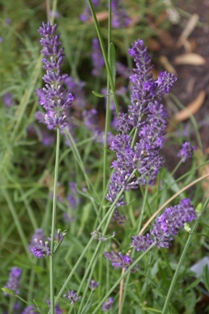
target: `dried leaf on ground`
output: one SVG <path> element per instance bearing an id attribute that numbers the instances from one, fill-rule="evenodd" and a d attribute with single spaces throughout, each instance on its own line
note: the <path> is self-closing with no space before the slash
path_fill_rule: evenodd
<path id="1" fill-rule="evenodd" d="M 199 20 L 199 16 L 197 14 L 193 14 L 190 19 L 189 19 L 187 24 L 185 28 L 180 36 L 178 40 L 177 45 L 178 48 L 182 46 L 187 39 L 195 28 Z"/>
<path id="2" fill-rule="evenodd" d="M 176 57 L 174 61 L 176 65 L 177 64 L 186 64 L 195 65 L 200 66 L 198 65 L 203 65 L 207 62 L 206 61 L 203 57 L 198 54 L 194 53 L 185 53 L 187 54 L 180 55 Z"/>
<path id="3" fill-rule="evenodd" d="M 192 115 L 195 114 L 200 108 L 202 105 L 205 99 L 206 93 L 203 89 L 198 95 L 196 99 L 192 102 L 184 109 L 180 111 L 174 115 L 173 120 L 180 122 L 185 120 L 189 118 L 191 114 Z"/>
<path id="4" fill-rule="evenodd" d="M 167 57 L 165 56 L 160 56 L 159 60 L 162 65 L 164 66 L 165 70 L 176 75 L 177 75 L 176 71 L 175 69 L 169 61 Z"/>

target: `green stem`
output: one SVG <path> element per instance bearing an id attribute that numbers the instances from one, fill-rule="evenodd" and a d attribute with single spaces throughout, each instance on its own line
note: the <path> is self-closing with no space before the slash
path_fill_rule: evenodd
<path id="1" fill-rule="evenodd" d="M 58 174 L 59 160 L 60 136 L 60 130 L 61 129 L 57 128 L 56 151 L 55 164 L 54 184 L 53 191 L 53 203 L 52 214 L 51 233 L 51 246 L 50 265 L 50 300 L 51 312 L 52 314 L 56 313 L 54 311 L 54 253 L 53 255 L 54 247 L 54 237 L 55 233 L 56 213 L 57 193 Z"/>
<path id="2" fill-rule="evenodd" d="M 50 16 L 50 21 L 52 25 L 54 22 L 55 17 L 55 13 L 57 9 L 57 0 L 54 0 L 52 6 L 52 11 L 53 13 L 51 17 Z"/>
<path id="3" fill-rule="evenodd" d="M 172 177 L 179 168 L 182 163 L 182 160 L 180 160 L 172 172 L 171 171 L 171 175 Z"/>
<path id="4" fill-rule="evenodd" d="M 89 5 L 92 15 L 94 22 L 94 23 L 97 33 L 99 39 L 102 52 L 105 64 L 105 65 L 109 79 L 110 84 L 113 95 L 114 103 L 115 103 L 116 109 L 117 114 L 119 114 L 119 108 L 116 95 L 115 92 L 115 87 L 112 74 L 111 71 L 109 63 L 105 49 L 104 43 L 101 34 L 99 26 L 95 12 L 93 7 L 92 2 L 91 0 L 88 0 Z"/>
<path id="5" fill-rule="evenodd" d="M 107 89 L 106 108 L 105 126 L 104 143 L 103 164 L 103 193 L 105 193 L 106 187 L 106 182 L 107 156 L 107 142 L 108 132 L 110 125 L 110 80 L 108 75 L 107 77 Z M 108 9 L 109 7 L 108 14 L 108 60 L 110 60 L 110 49 L 111 37 L 111 0 L 108 0 Z"/>
<path id="6" fill-rule="evenodd" d="M 79 152 L 73 138 L 69 131 L 67 131 L 66 129 L 65 134 L 69 142 L 71 147 L 72 147 L 72 151 L 76 160 L 77 160 L 78 164 L 80 167 L 83 174 L 88 188 L 92 187 L 91 183 L 87 175 Z"/>
<path id="7" fill-rule="evenodd" d="M 16 226 L 20 237 L 24 247 L 29 260 L 33 259 L 28 249 L 28 242 L 26 238 L 23 230 L 18 216 L 16 212 L 12 202 L 8 193 L 6 189 L 2 189 L 2 191 L 6 200 L 8 204 L 8 206 L 13 217 L 14 222 Z"/>

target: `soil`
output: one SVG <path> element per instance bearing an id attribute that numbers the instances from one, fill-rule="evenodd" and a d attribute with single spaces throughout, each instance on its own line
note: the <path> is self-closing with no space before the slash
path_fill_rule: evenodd
<path id="1" fill-rule="evenodd" d="M 165 56 L 174 68 L 177 74 L 178 80 L 172 90 L 172 92 L 179 100 L 186 107 L 196 99 L 201 91 L 205 91 L 206 95 L 201 107 L 197 111 L 194 115 L 200 134 L 204 154 L 209 153 L 209 69 L 209 0 L 177 0 L 175 3 L 175 7 L 179 10 L 180 18 L 178 24 L 173 25 L 169 32 L 161 32 L 158 37 L 158 43 L 160 47 L 159 51 L 159 56 Z M 182 122 L 181 121 L 181 126 L 172 131 L 173 137 L 180 137 L 179 129 L 181 129 L 183 122 L 183 131 L 187 136 L 186 140 L 190 139 L 195 145 L 199 146 L 193 126 L 189 117 Z M 205 60 L 205 65 L 178 64 L 175 63 L 175 58 L 187 52 L 191 52 L 202 56 Z M 177 43 L 190 18 L 193 14 L 197 14 L 199 17 L 199 21 L 189 36 L 186 41 L 187 46 L 178 47 Z M 173 169 L 178 161 L 177 152 L 180 146 L 167 146 L 163 151 L 166 161 L 166 166 L 171 170 Z M 168 108 L 169 116 L 172 117 L 177 107 L 167 106 Z M 161 70 L 165 70 L 161 64 Z M 190 51 L 187 50 L 189 46 Z"/>

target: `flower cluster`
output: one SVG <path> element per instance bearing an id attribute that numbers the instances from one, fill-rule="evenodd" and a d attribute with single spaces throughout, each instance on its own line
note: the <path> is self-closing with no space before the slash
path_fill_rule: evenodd
<path id="1" fill-rule="evenodd" d="M 95 280 L 92 279 L 89 284 L 89 288 L 92 290 L 98 289 L 96 288 L 98 287 L 100 283 L 95 281 Z"/>
<path id="2" fill-rule="evenodd" d="M 112 298 L 110 298 L 106 301 L 104 303 L 102 307 L 102 311 L 105 312 L 111 309 L 112 309 L 113 304 L 114 300 L 114 298 L 110 297 Z"/>
<path id="3" fill-rule="evenodd" d="M 70 90 L 74 97 L 73 105 L 72 105 L 75 110 L 80 110 L 84 108 L 86 106 L 87 100 L 84 89 L 85 85 L 85 82 L 81 81 L 70 76 L 68 76 L 65 81 L 65 83 L 68 89 Z"/>
<path id="4" fill-rule="evenodd" d="M 96 76 L 94 77 L 99 77 L 101 75 L 104 64 L 104 59 L 101 51 L 100 44 L 98 38 L 93 38 L 92 43 L 92 62 L 93 66 L 92 75 Z"/>
<path id="5" fill-rule="evenodd" d="M 180 157 L 182 162 L 184 162 L 188 159 L 192 157 L 193 155 L 194 150 L 196 150 L 196 146 L 191 146 L 191 143 L 190 142 L 187 142 L 183 143 L 182 147 L 177 156 Z"/>
<path id="6" fill-rule="evenodd" d="M 17 267 L 13 267 L 11 270 L 7 284 L 3 287 L 11 290 L 17 294 L 21 293 L 20 292 L 19 290 L 20 286 L 20 282 L 22 271 L 21 269 Z M 6 292 L 4 292 L 5 295 L 10 295 Z"/>
<path id="7" fill-rule="evenodd" d="M 111 178 L 108 191 L 106 198 L 111 202 L 115 201 L 117 196 L 122 189 L 127 190 L 138 188 L 138 184 L 145 185 L 154 185 L 159 171 L 163 164 L 164 160 L 160 155 L 159 152 L 162 147 L 166 133 L 167 119 L 167 113 L 164 106 L 159 102 L 163 95 L 169 92 L 177 78 L 172 74 L 165 72 L 160 73 L 156 81 L 154 80 L 151 73 L 152 67 L 150 64 L 151 60 L 146 48 L 142 40 L 138 40 L 133 44 L 131 49 L 129 49 L 129 53 L 134 59 L 136 66 L 134 73 L 130 78 L 132 85 L 131 104 L 128 108 L 128 113 L 125 114 L 121 113 L 117 121 L 117 129 L 120 133 L 113 138 L 110 149 L 116 152 L 117 160 L 113 161 L 112 166 L 115 170 Z M 124 195 L 121 195 L 116 204 L 117 207 L 126 204 L 123 200 Z M 135 176 L 131 175 L 134 171 L 139 173 Z M 128 134 L 132 130 L 133 137 Z"/>
<path id="8" fill-rule="evenodd" d="M 12 94 L 9 92 L 5 93 L 3 96 L 3 100 L 6 107 L 10 107 L 14 105 L 13 94 Z"/>
<path id="9" fill-rule="evenodd" d="M 102 233 L 97 230 L 96 230 L 91 233 L 91 234 L 94 240 L 97 240 L 103 242 L 111 238 L 115 237 L 116 233 L 117 232 L 113 232 L 112 236 L 106 236 L 102 235 Z"/>
<path id="10" fill-rule="evenodd" d="M 178 205 L 171 207 L 167 208 L 163 214 L 157 218 L 153 227 L 150 231 L 150 233 L 148 233 L 144 236 L 133 236 L 132 238 L 133 240 L 131 244 L 137 251 L 145 251 L 152 243 L 159 248 L 163 247 L 164 248 L 169 248 L 170 244 L 173 239 L 184 225 L 186 223 L 191 222 L 196 219 L 196 216 L 194 208 L 189 199 L 183 199 Z"/>
<path id="11" fill-rule="evenodd" d="M 116 221 L 119 225 L 124 223 L 126 220 L 126 219 L 125 215 L 120 215 L 118 211 L 116 209 L 114 213 L 112 220 L 113 218 L 113 221 Z"/>
<path id="12" fill-rule="evenodd" d="M 122 255 L 122 254 L 120 251 L 117 255 L 116 253 L 112 251 L 112 253 L 106 252 L 104 252 L 104 256 L 111 261 L 112 265 L 115 269 L 122 268 L 124 268 L 126 271 L 132 263 L 133 263 L 134 259 L 128 255 Z M 137 267 L 132 268 L 131 273 L 135 272 L 138 267 L 138 265 L 135 266 Z"/>
<path id="13" fill-rule="evenodd" d="M 41 240 L 35 239 L 34 241 L 34 245 L 31 249 L 31 253 L 37 257 L 38 258 L 42 258 L 40 257 L 46 256 L 46 257 L 50 256 L 51 252 L 48 241 L 45 241 L 45 242 Z"/>
<path id="14" fill-rule="evenodd" d="M 44 241 L 45 239 L 45 235 L 43 230 L 39 228 L 38 230 L 37 228 L 32 236 L 29 246 L 29 250 L 31 250 L 37 243 L 37 241 L 41 241 L 39 240 Z"/>
<path id="15" fill-rule="evenodd" d="M 70 300 L 71 304 L 73 304 L 81 299 L 81 297 L 78 297 L 76 292 L 72 290 L 70 290 L 69 289 L 68 294 L 63 295 L 64 297 Z"/>
<path id="16" fill-rule="evenodd" d="M 118 28 L 127 27 L 130 23 L 130 18 L 127 13 L 125 9 L 122 4 L 122 1 L 120 0 L 113 0 L 112 3 L 112 13 L 113 15 L 112 20 L 112 24 L 113 28 Z"/>
<path id="17" fill-rule="evenodd" d="M 55 310 L 55 314 L 62 314 L 63 313 L 59 305 L 57 303 L 54 307 Z M 51 302 L 49 301 L 47 301 L 47 303 L 49 306 L 50 309 L 51 307 Z"/>
<path id="18" fill-rule="evenodd" d="M 83 12 L 80 16 L 80 20 L 84 22 L 85 22 L 91 18 L 91 13 L 88 3 L 88 1 L 86 0 L 85 7 L 85 8 Z M 99 0 L 92 0 L 92 3 L 95 9 L 99 6 L 101 1 Z"/>
<path id="19" fill-rule="evenodd" d="M 38 314 L 38 312 L 34 310 L 34 307 L 32 306 L 27 306 L 22 313 L 23 314 Z"/>
<path id="20" fill-rule="evenodd" d="M 45 237 L 43 232 L 42 229 L 37 229 L 32 237 L 31 244 L 30 242 L 29 248 L 32 254 L 36 256 L 37 258 L 41 258 L 44 256 L 48 257 L 51 253 L 51 250 L 48 241 L 45 241 Z M 61 230 L 59 228 L 56 233 L 54 235 L 54 244 L 55 244 L 54 248 L 54 252 L 55 252 L 62 242 L 66 234 L 66 232 L 61 232 Z M 48 240 L 51 241 L 51 237 L 48 237 Z"/>
<path id="21" fill-rule="evenodd" d="M 46 111 L 47 112 L 44 117 L 46 125 L 50 129 L 63 128 L 67 126 L 67 123 L 65 111 L 70 108 L 74 99 L 73 95 L 66 89 L 64 83 L 68 75 L 63 75 L 61 69 L 63 63 L 64 53 L 63 55 L 64 48 L 60 48 L 61 43 L 60 40 L 60 34 L 56 35 L 56 31 L 57 25 L 52 25 L 48 22 L 47 24 L 43 23 L 39 30 L 42 37 L 40 41 L 43 48 L 42 53 L 44 56 L 43 60 L 42 58 L 43 66 L 47 73 L 43 76 L 43 80 L 45 83 L 45 87 L 41 89 L 37 89 L 37 94 L 39 97 L 39 101 Z M 40 114 L 39 119 L 40 121 Z"/>

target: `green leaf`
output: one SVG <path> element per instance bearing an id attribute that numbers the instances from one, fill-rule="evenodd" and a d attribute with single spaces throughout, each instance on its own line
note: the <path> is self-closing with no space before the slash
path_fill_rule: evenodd
<path id="1" fill-rule="evenodd" d="M 116 74 L 116 56 L 115 47 L 113 43 L 111 41 L 109 48 L 109 63 L 112 76 L 112 78 L 115 86 Z"/>
<path id="2" fill-rule="evenodd" d="M 98 93 L 99 92 L 93 91 L 92 92 L 95 96 L 100 98 L 104 98 L 106 95 Z"/>
<path id="3" fill-rule="evenodd" d="M 3 292 L 11 295 L 16 296 L 16 293 L 14 291 L 7 288 L 1 288 Z"/>

